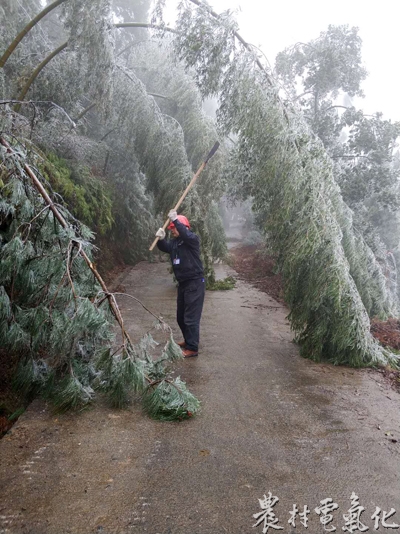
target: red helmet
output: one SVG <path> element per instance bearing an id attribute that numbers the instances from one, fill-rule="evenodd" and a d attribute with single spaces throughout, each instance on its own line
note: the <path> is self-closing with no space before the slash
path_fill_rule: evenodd
<path id="1" fill-rule="evenodd" d="M 178 215 L 177 218 L 177 220 L 183 224 L 189 229 L 190 229 L 190 224 L 188 219 L 183 215 Z M 172 221 L 168 226 L 167 229 L 170 230 L 171 230 L 176 227 Z"/>

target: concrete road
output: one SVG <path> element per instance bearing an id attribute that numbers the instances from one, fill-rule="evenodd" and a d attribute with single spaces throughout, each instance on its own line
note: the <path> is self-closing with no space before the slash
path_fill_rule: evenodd
<path id="1" fill-rule="evenodd" d="M 280 527 L 283 533 L 324 532 L 321 516 L 315 511 L 327 497 L 337 506 L 326 529 L 336 527 L 336 532 L 343 532 L 353 492 L 354 518 L 358 518 L 357 503 L 365 509 L 359 519 L 374 532 L 372 516 L 377 506 L 383 511 L 398 510 L 387 522 L 400 524 L 400 441 L 400 396 L 388 388 L 379 374 L 365 370 L 355 370 L 314 363 L 300 357 L 286 318 L 288 310 L 244 282 L 239 282 L 236 290 L 225 292 L 207 292 L 202 322 L 201 352 L 198 358 L 180 362 L 175 369 L 202 403 L 202 412 L 197 418 L 179 423 L 155 422 L 143 415 L 138 404 L 125 411 L 115 411 L 101 404 L 78 415 L 52 416 L 44 404 L 35 401 L 0 445 L 0 534 L 126 533 L 179 534 L 262 533 L 265 525 L 262 516 L 260 526 L 252 527 L 258 520 L 252 516 L 263 511 L 261 500 L 270 493 L 280 499 L 272 508 L 270 533 Z M 152 264 L 142 263 L 121 275 L 116 285 L 139 298 L 157 314 L 162 314 L 180 336 L 174 321 L 176 291 L 165 263 Z M 130 299 L 119 297 L 130 333 L 136 337 L 150 327 L 153 320 Z M 296 516 L 295 528 L 288 522 L 294 503 L 301 513 L 308 506 L 308 530 Z"/>

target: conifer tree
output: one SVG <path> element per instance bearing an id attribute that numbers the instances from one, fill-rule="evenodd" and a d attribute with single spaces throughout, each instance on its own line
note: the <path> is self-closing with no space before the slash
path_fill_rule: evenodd
<path id="1" fill-rule="evenodd" d="M 150 350 L 155 344 L 151 334 L 147 335 L 135 346 L 126 332 L 114 295 L 110 294 L 91 261 L 91 240 L 93 236 L 89 229 L 74 219 L 55 196 L 49 197 L 44 188 L 49 185 L 37 177 L 41 157 L 32 144 L 26 145 L 14 139 L 6 139 L 4 135 L 0 140 L 0 165 L 2 192 L 0 207 L 0 335 L 4 348 L 20 354 L 20 364 L 16 382 L 19 390 L 26 394 L 39 393 L 50 399 L 58 410 L 81 407 L 93 399 L 95 389 L 104 390 L 117 407 L 125 405 L 131 392 L 138 394 L 142 397 L 144 407 L 151 416 L 162 419 L 180 419 L 194 415 L 198 409 L 199 403 L 187 390 L 180 378 L 172 380 L 166 374 L 165 363 L 182 357 L 180 349 L 174 342 L 171 329 L 158 317 L 156 325 L 166 332 L 166 342 L 160 358 L 154 360 Z M 113 348 L 112 314 L 121 326 L 122 345 Z"/>

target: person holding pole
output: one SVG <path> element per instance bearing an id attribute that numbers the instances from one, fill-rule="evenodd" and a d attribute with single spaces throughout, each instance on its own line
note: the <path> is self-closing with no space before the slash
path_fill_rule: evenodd
<path id="1" fill-rule="evenodd" d="M 160 228 L 155 235 L 159 238 L 156 246 L 163 252 L 169 253 L 175 277 L 178 282 L 177 311 L 177 321 L 184 338 L 179 344 L 185 358 L 198 356 L 198 352 L 200 328 L 200 323 L 205 293 L 205 283 L 203 266 L 200 256 L 200 238 L 190 230 L 190 223 L 185 216 L 177 214 L 177 210 L 172 209 L 168 215 L 170 222 L 168 227 L 174 238 L 167 241 L 164 229 Z"/>
<path id="2" fill-rule="evenodd" d="M 214 145 L 186 188 L 175 206 L 168 214 L 168 218 L 163 227 L 156 232 L 156 236 L 149 250 L 153 250 L 156 244 L 160 250 L 170 254 L 172 266 L 178 283 L 177 321 L 184 338 L 179 344 L 182 349 L 185 358 L 198 356 L 200 322 L 205 293 L 204 269 L 200 257 L 200 238 L 190 230 L 190 223 L 185 216 L 176 214 L 178 209 L 191 189 L 195 184 L 199 176 L 218 149 L 221 144 L 217 141 Z M 175 239 L 165 240 L 165 230 L 167 226 Z"/>

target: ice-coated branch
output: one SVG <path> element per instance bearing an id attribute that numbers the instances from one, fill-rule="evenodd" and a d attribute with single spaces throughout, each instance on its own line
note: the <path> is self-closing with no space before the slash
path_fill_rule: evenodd
<path id="1" fill-rule="evenodd" d="M 109 291 L 104 281 L 93 264 L 88 256 L 82 248 L 79 252 L 92 272 L 106 294 L 112 311 L 121 328 L 124 339 L 125 337 L 131 346 L 132 343 L 128 334 L 125 329 L 123 318 L 115 299 Z M 56 207 L 45 189 L 32 170 L 27 164 L 23 164 L 23 169 L 31 179 L 34 186 L 45 201 L 62 227 L 65 229 L 69 228 L 69 225 Z M 13 154 L 13 150 L 6 140 L 1 136 L 0 142 L 7 150 L 8 154 Z"/>

